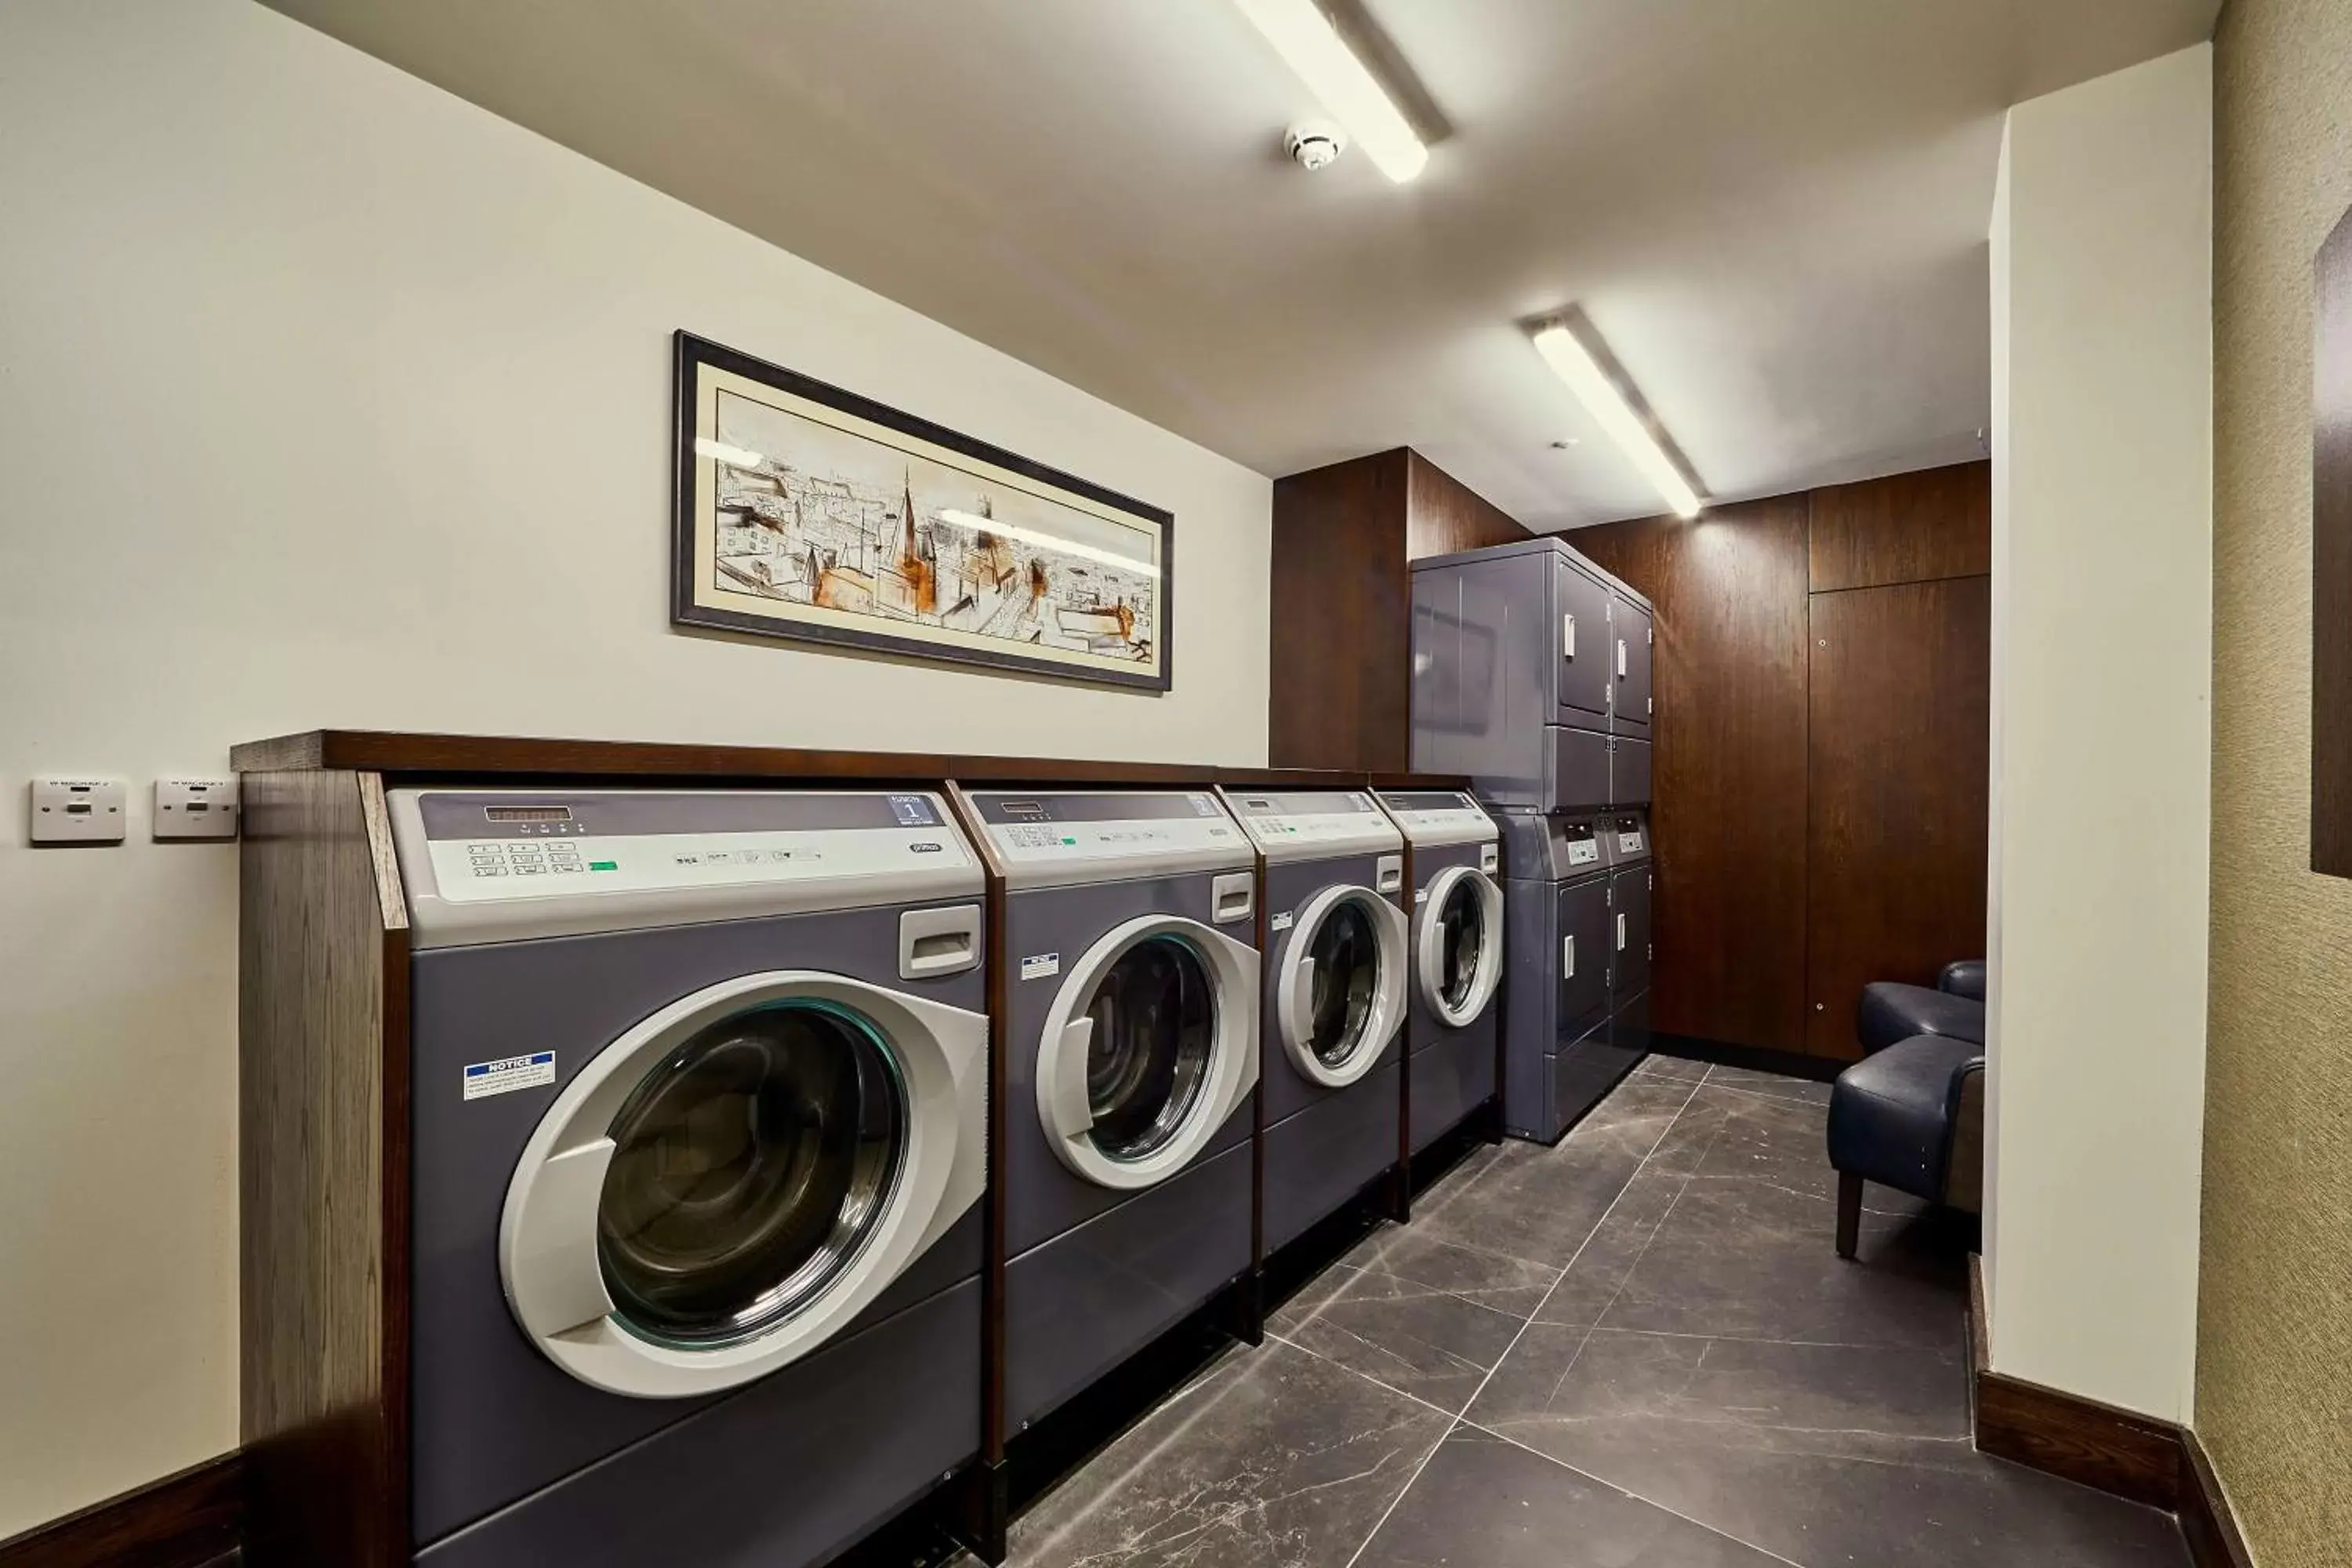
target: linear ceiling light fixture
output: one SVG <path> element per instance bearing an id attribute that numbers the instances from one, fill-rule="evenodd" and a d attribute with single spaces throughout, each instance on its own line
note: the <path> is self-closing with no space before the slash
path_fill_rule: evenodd
<path id="1" fill-rule="evenodd" d="M 1235 0 L 1241 10 L 1266 38 L 1322 105 L 1391 181 L 1402 184 L 1419 175 L 1427 162 L 1427 151 L 1420 136 L 1376 79 L 1349 48 L 1315 0 Z"/>
<path id="2" fill-rule="evenodd" d="M 1703 504 L 1698 494 L 1622 391 L 1573 331 L 1560 321 L 1551 321 L 1536 328 L 1531 340 L 1541 356 L 1663 496 L 1675 512 L 1685 520 L 1696 517 Z"/>

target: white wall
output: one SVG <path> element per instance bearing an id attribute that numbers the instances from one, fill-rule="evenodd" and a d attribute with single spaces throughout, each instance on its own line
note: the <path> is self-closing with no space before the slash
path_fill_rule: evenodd
<path id="1" fill-rule="evenodd" d="M 226 1448 L 236 1441 L 235 849 L 146 843 L 143 805 L 121 849 L 32 852 L 25 844 L 23 785 L 36 770 L 220 771 L 234 742 L 319 725 L 1255 763 L 1265 757 L 1269 481 L 245 0 L 0 0 L 0 1536 Z M 667 623 L 669 333 L 683 326 L 1171 509 L 1178 518 L 1174 694 L 1161 699 L 671 632 Z M 736 148 L 745 179 L 794 148 Z"/>
<path id="2" fill-rule="evenodd" d="M 1990 1206 L 1989 1220 L 1993 1366 L 2006 1373 L 2169 1419 L 2187 1420 L 2192 1401 L 2204 1044 L 2210 706 L 2210 47 L 2204 45 L 2016 107 L 2010 114 L 1994 221 L 1994 624 Z"/>

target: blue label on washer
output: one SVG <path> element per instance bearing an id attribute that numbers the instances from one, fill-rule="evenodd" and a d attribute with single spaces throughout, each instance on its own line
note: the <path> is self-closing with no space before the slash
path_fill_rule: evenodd
<path id="1" fill-rule="evenodd" d="M 463 1098 L 467 1101 L 530 1088 L 552 1085 L 555 1076 L 555 1052 L 549 1050 L 465 1066 L 463 1069 Z"/>

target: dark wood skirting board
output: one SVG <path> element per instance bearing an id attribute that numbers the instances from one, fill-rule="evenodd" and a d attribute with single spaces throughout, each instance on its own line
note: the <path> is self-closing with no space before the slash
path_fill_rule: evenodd
<path id="1" fill-rule="evenodd" d="M 2196 1568 L 2255 1568 L 2252 1558 L 2209 1458 L 2192 1428 L 2181 1431 L 2183 1467 L 2178 1515 Z"/>
<path id="2" fill-rule="evenodd" d="M 1656 1054 L 1821 1082 L 1832 1082 L 1851 1062 L 1656 1030 L 1652 1036 L 1651 1050 Z"/>
<path id="3" fill-rule="evenodd" d="M 2252 1562 L 2212 1467 L 2192 1428 L 1994 1372 L 1990 1368 L 1990 1318 L 1980 1255 L 1969 1258 L 1969 1343 L 1972 1425 L 1978 1450 L 2177 1514 L 2197 1568 L 2252 1568 Z"/>
<path id="4" fill-rule="evenodd" d="M 241 1456 L 233 1452 L 194 1466 L 131 1491 L 100 1502 L 0 1542 L 0 1568 L 204 1568 L 236 1549 L 239 1541 L 244 1502 Z"/>

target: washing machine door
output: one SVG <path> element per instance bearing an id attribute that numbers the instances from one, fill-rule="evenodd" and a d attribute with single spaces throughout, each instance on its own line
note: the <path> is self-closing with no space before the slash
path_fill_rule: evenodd
<path id="1" fill-rule="evenodd" d="M 1148 1187 L 1181 1170 L 1199 1154 L 1258 1080 L 1258 952 L 1198 921 L 1174 916 L 1146 916 L 1123 923 L 1093 944 L 1070 970 L 1045 1021 L 1036 1064 L 1037 1106 L 1049 1145 L 1073 1173 L 1108 1188 Z"/>
<path id="2" fill-rule="evenodd" d="M 1470 867 L 1453 867 L 1433 877 L 1417 908 L 1416 971 L 1424 1002 L 1444 1025 L 1458 1027 L 1475 1020 L 1490 1002 L 1500 980 L 1503 931 L 1503 902 L 1500 889 L 1490 877 Z"/>
<path id="3" fill-rule="evenodd" d="M 613 1042 L 567 1083 L 534 1132 L 510 1181 L 500 1227 L 500 1271 L 513 1315 L 540 1350 L 573 1376 L 610 1393 L 677 1398 L 744 1384 L 814 1351 L 863 1310 L 977 1201 L 985 1184 L 986 1017 L 824 973 L 772 971 L 717 984 L 660 1010 Z"/>
<path id="4" fill-rule="evenodd" d="M 1331 1089 L 1352 1084 L 1372 1070 L 1402 1019 L 1408 938 L 1405 915 L 1388 900 L 1361 886 L 1335 886 L 1319 890 L 1299 910 L 1276 984 L 1276 1021 L 1285 1052 L 1297 1070 L 1311 1081 Z"/>

